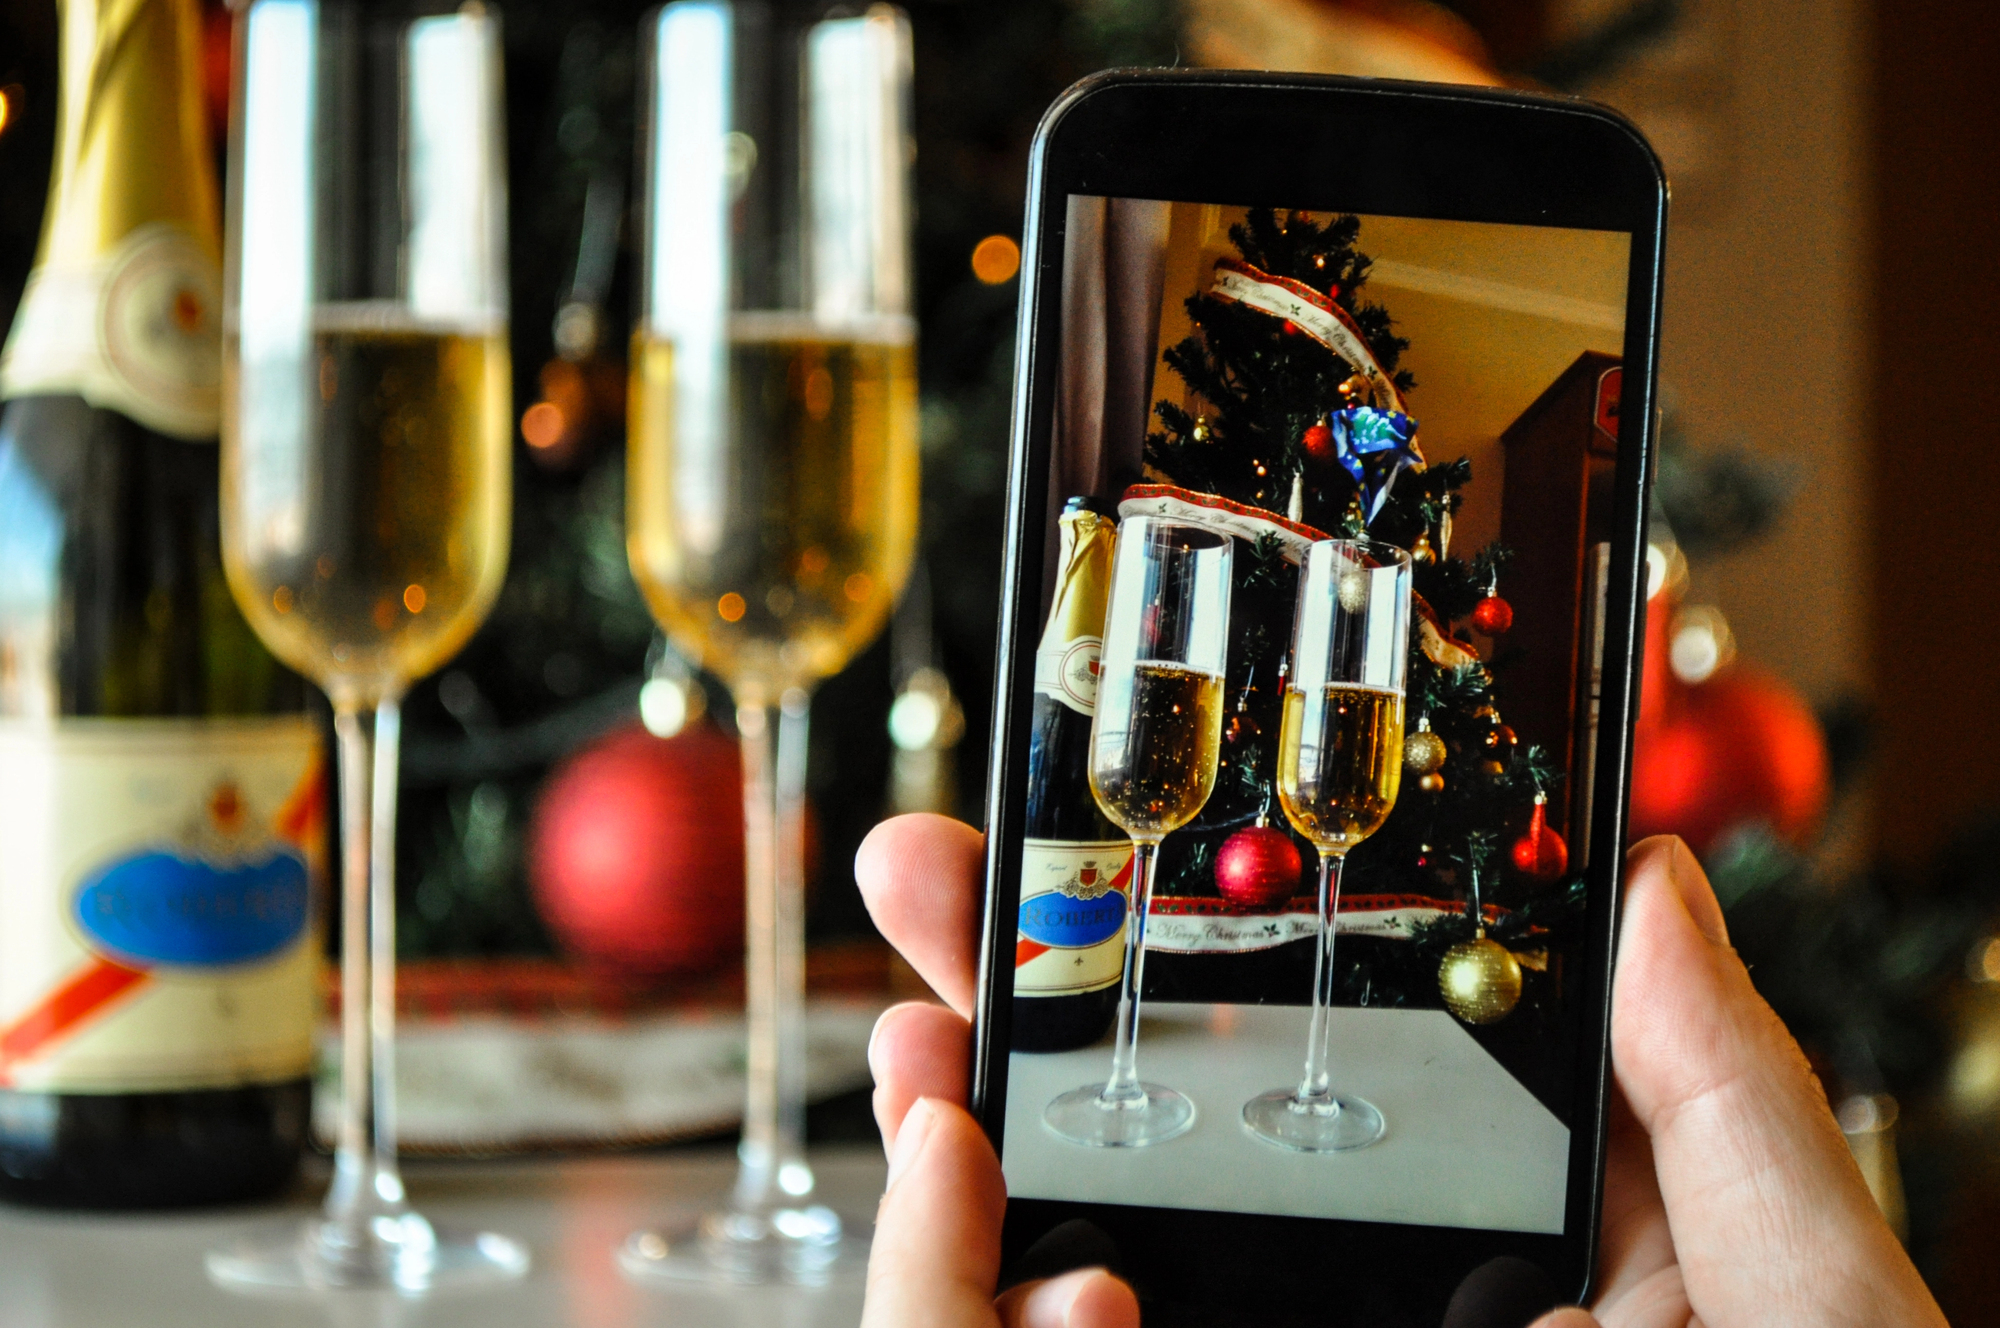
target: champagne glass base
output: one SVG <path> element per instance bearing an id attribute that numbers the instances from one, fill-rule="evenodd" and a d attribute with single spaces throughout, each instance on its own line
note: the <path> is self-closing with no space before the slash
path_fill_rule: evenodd
<path id="1" fill-rule="evenodd" d="M 1143 1096 L 1126 1102 L 1113 1102 L 1104 1096 L 1104 1085 L 1087 1085 L 1058 1096 L 1044 1109 L 1044 1124 L 1055 1134 L 1071 1142 L 1092 1147 L 1121 1148 L 1139 1147 L 1169 1140 L 1189 1131 L 1197 1114 L 1192 1101 L 1175 1090 L 1151 1083 L 1140 1083 Z"/>
<path id="2" fill-rule="evenodd" d="M 226 1288 L 248 1291 L 359 1289 L 389 1290 L 406 1294 L 507 1283 L 525 1276 L 531 1261 L 525 1245 L 493 1232 L 468 1233 L 437 1230 L 418 1213 L 377 1217 L 358 1241 L 345 1225 L 322 1220 L 270 1229 L 208 1254 L 205 1263 L 211 1280 Z"/>
<path id="3" fill-rule="evenodd" d="M 1301 1099 L 1295 1091 L 1279 1089 L 1253 1098 L 1243 1106 L 1242 1119 L 1247 1129 L 1262 1140 L 1292 1150 L 1311 1153 L 1348 1151 L 1372 1145 L 1384 1136 L 1386 1125 L 1380 1110 L 1360 1098 L 1330 1097 L 1319 1103 Z"/>
<path id="4" fill-rule="evenodd" d="M 853 1234 L 835 1211 L 819 1204 L 762 1213 L 732 1210 L 703 1214 L 633 1233 L 617 1251 L 618 1266 L 629 1279 L 642 1285 L 753 1285 L 828 1288 L 860 1283 L 865 1277 L 869 1252 L 869 1239 Z"/>

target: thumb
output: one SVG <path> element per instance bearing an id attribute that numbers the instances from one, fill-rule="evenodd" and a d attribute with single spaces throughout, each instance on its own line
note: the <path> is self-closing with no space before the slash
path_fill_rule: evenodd
<path id="1" fill-rule="evenodd" d="M 1631 856 L 1612 1017 L 1613 1060 L 1620 1085 L 1651 1142 L 1662 1196 L 1689 1303 L 1700 1320 L 1710 1324 L 1773 1322 L 1943 1324 L 1943 1318 L 1877 1209 L 1798 1045 L 1756 989 L 1729 942 L 1720 908 L 1700 866 L 1679 839 L 1655 838 L 1636 846 Z"/>
<path id="2" fill-rule="evenodd" d="M 1005 1193 L 1002 1171 L 988 1138 L 969 1114 L 948 1102 L 920 1097 L 903 1119 L 891 1155 L 887 1187 L 878 1211 L 869 1265 L 862 1328 L 994 1328 L 998 1321 L 994 1307 Z"/>

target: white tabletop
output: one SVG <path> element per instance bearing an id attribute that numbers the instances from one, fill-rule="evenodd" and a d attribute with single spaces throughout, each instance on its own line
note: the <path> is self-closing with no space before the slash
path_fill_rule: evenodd
<path id="1" fill-rule="evenodd" d="M 660 1154 L 498 1163 L 417 1163 L 405 1168 L 412 1200 L 440 1225 L 504 1231 L 527 1241 L 535 1264 L 525 1280 L 497 1290 L 438 1294 L 422 1301 L 355 1291 L 314 1296 L 247 1297 L 211 1286 L 202 1267 L 205 1251 L 265 1223 L 311 1212 L 325 1173 L 306 1182 L 286 1204 L 174 1214 L 118 1215 L 56 1213 L 0 1205 L 0 1328 L 528 1328 L 846 1328 L 859 1321 L 859 1286 L 814 1295 L 660 1291 L 631 1285 L 616 1269 L 611 1252 L 631 1231 L 682 1207 L 725 1197 L 735 1164 L 727 1149 Z M 846 1147 L 813 1153 L 822 1199 L 867 1226 L 883 1183 L 884 1165 L 878 1148 Z"/>
<path id="2" fill-rule="evenodd" d="M 1042 1109 L 1056 1095 L 1107 1076 L 1109 1044 L 1056 1054 L 1011 1056 L 1003 1163 L 1014 1196 L 1541 1232 L 1562 1231 L 1570 1131 L 1448 1014 L 1441 1011 L 1339 1008 L 1331 1011 L 1331 1076 L 1335 1092 L 1358 1094 L 1381 1110 L 1388 1126 L 1381 1142 L 1352 1152 L 1311 1156 L 1275 1147 L 1252 1136 L 1239 1119 L 1243 1102 L 1270 1089 L 1295 1086 L 1302 1073 L 1308 1017 L 1305 1007 L 1152 1003 L 1144 1006 L 1137 1055 L 1139 1078 L 1180 1090 L 1197 1104 L 1196 1124 L 1179 1138 L 1137 1149 L 1089 1149 L 1058 1138 L 1041 1123 Z"/>

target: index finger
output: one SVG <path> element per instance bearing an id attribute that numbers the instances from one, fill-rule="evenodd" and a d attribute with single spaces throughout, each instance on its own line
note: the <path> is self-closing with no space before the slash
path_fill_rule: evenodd
<path id="1" fill-rule="evenodd" d="M 892 818 L 874 827 L 856 854 L 856 878 L 875 925 L 939 996 L 963 1017 L 971 1018 L 977 969 L 984 836 L 963 823 L 938 815 L 914 814 Z"/>

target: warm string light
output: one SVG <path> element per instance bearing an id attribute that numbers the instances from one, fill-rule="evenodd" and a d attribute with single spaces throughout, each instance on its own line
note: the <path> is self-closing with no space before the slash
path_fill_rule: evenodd
<path id="1" fill-rule="evenodd" d="M 552 402 L 544 400 L 531 405 L 523 414 L 520 425 L 522 436 L 530 447 L 540 450 L 552 448 L 562 441 L 567 430 L 567 420 L 561 408 Z"/>
<path id="2" fill-rule="evenodd" d="M 1019 270 L 1021 257 L 1018 244 L 1008 236 L 996 234 L 981 239 L 973 249 L 970 262 L 973 273 L 980 282 L 989 285 L 999 285 L 1013 278 Z"/>

